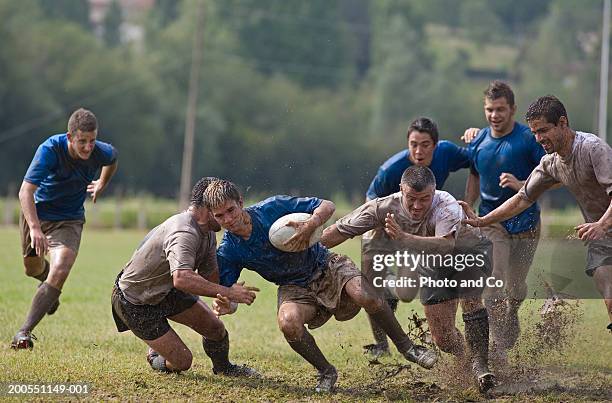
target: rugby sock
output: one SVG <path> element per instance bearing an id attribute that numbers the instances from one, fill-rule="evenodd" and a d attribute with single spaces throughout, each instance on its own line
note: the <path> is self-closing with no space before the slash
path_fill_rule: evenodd
<path id="1" fill-rule="evenodd" d="M 386 334 L 376 323 L 374 319 L 370 314 L 368 317 L 369 321 L 376 344 L 380 349 L 388 350 L 389 348 L 388 342 Z"/>
<path id="2" fill-rule="evenodd" d="M 389 350 L 389 346 L 386 333 L 376 323 L 372 316 L 368 314 L 369 321 L 376 344 L 380 350 Z M 385 300 L 393 312 L 397 311 L 398 300 L 394 298 L 389 298 Z"/>
<path id="3" fill-rule="evenodd" d="M 465 326 L 465 336 L 472 360 L 474 364 L 479 366 L 478 370 L 484 371 L 488 371 L 488 359 L 489 337 L 489 325 L 487 309 L 483 308 L 475 311 L 463 313 L 463 319 Z"/>
<path id="4" fill-rule="evenodd" d="M 217 373 L 226 371 L 231 365 L 229 358 L 229 335 L 227 330 L 223 339 L 219 341 L 214 341 L 203 337 L 203 346 L 204 350 L 207 355 L 211 360 L 213 364 L 213 371 L 215 374 Z"/>
<path id="5" fill-rule="evenodd" d="M 20 330 L 25 331 L 31 331 L 40 321 L 56 302 L 62 291 L 54 287 L 45 282 L 43 282 L 38 288 L 36 293 L 32 301 L 30 310 L 23 325 Z"/>
<path id="6" fill-rule="evenodd" d="M 387 335 L 392 341 L 400 353 L 404 353 L 412 347 L 413 343 L 401 327 L 389 305 L 385 303 L 380 310 L 374 313 L 370 314 L 370 316 L 374 321 Z"/>
<path id="7" fill-rule="evenodd" d="M 44 263 L 44 267 L 45 265 L 43 272 L 35 276 L 32 276 L 35 278 L 42 282 L 43 282 L 47 279 L 48 273 L 49 275 L 50 265 L 49 263 L 45 258 Z"/>
<path id="8" fill-rule="evenodd" d="M 311 334 L 305 329 L 301 340 L 295 341 L 287 341 L 291 348 L 317 369 L 321 373 L 329 370 L 333 367 L 327 360 L 317 345 Z"/>

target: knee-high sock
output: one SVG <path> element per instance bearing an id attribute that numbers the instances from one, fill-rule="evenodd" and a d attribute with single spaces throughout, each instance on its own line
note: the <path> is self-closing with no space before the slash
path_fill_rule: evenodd
<path id="1" fill-rule="evenodd" d="M 229 360 L 229 336 L 227 330 L 223 339 L 219 341 L 214 341 L 203 337 L 203 346 L 204 350 L 207 355 L 211 360 L 213 364 L 213 372 L 222 372 L 226 370 L 231 364 Z"/>
<path id="2" fill-rule="evenodd" d="M 483 308 L 472 312 L 463 313 L 463 319 L 465 326 L 465 336 L 472 360 L 474 362 L 488 367 L 489 330 L 489 324 L 487 310 Z"/>
<path id="3" fill-rule="evenodd" d="M 32 276 L 42 282 L 43 282 L 47 279 L 49 272 L 50 268 L 50 264 L 49 263 L 45 258 L 44 263 L 44 267 L 45 265 L 43 272 L 38 275 L 34 276 Z"/>
<path id="4" fill-rule="evenodd" d="M 327 360 L 317 345 L 312 335 L 305 329 L 301 339 L 297 341 L 291 341 L 287 340 L 290 347 L 312 365 L 320 372 L 324 372 L 334 367 L 327 361 Z"/>
<path id="5" fill-rule="evenodd" d="M 381 309 L 373 313 L 370 313 L 370 316 L 374 321 L 387 335 L 392 341 L 400 353 L 404 353 L 412 347 L 413 343 L 401 327 L 389 305 L 384 302 Z"/>
<path id="6" fill-rule="evenodd" d="M 56 302 L 61 294 L 60 290 L 44 282 L 39 286 L 35 295 L 32 301 L 30 310 L 23 325 L 20 330 L 25 331 L 31 331 L 36 326 L 49 310 Z"/>
<path id="7" fill-rule="evenodd" d="M 368 318 L 372 331 L 375 341 L 378 346 L 388 350 L 389 346 L 388 345 L 387 336 L 383 329 L 378 326 L 372 316 L 368 314 Z M 398 304 L 398 300 L 389 298 L 385 302 L 390 306 L 392 311 L 395 312 L 397 308 Z"/>

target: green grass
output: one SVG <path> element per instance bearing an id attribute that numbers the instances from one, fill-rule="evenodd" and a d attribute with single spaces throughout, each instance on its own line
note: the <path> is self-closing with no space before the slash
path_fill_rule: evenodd
<path id="1" fill-rule="evenodd" d="M 369 366 L 360 346 L 371 342 L 369 327 L 363 312 L 354 320 L 341 323 L 333 321 L 312 332 L 323 351 L 340 372 L 339 392 L 329 397 L 314 396 L 311 391 L 315 384 L 314 370 L 290 349 L 276 325 L 276 288 L 252 273 L 245 271 L 244 280 L 261 288 L 256 303 L 249 307 L 242 306 L 235 315 L 223 318 L 230 334 L 232 360 L 256 367 L 264 376 L 261 380 L 229 379 L 212 375 L 210 362 L 204 354 L 198 336 L 192 331 L 180 325 L 173 325 L 194 354 L 193 368 L 179 375 L 164 375 L 153 372 L 145 361 L 146 345 L 130 333 L 117 334 L 110 312 L 110 293 L 114 279 L 144 234 L 140 231 L 121 231 L 85 229 L 79 257 L 63 290 L 60 308 L 54 316 L 45 318 L 35 330 L 38 340 L 33 351 L 11 351 L 7 345 L 22 322 L 38 282 L 25 276 L 20 261 L 18 232 L 15 227 L 0 228 L 0 317 L 3 325 L 0 330 L 1 382 L 88 382 L 91 386 L 90 398 L 97 400 L 189 400 L 208 401 L 224 399 L 229 401 L 318 400 L 453 400 L 480 399 L 472 387 L 455 386 L 444 363 L 431 372 L 413 368 L 402 371 L 396 376 L 385 379 L 385 373 L 404 363 L 397 353 L 384 361 L 386 366 Z M 559 385 L 525 395 L 505 396 L 502 400 L 564 401 L 597 399 L 612 382 L 610 336 L 602 329 L 608 321 L 601 300 L 586 300 L 581 302 L 579 318 L 570 342 L 563 351 L 551 351 L 539 357 L 537 362 L 525 361 L 530 373 L 540 368 L 545 379 L 552 379 Z M 523 311 L 524 327 L 527 333 L 541 301 L 529 301 Z M 419 303 L 401 304 L 397 318 L 405 325 L 412 310 L 423 312 Z M 359 255 L 359 242 L 352 240 L 338 249 L 356 259 Z M 546 254 L 555 248 L 545 243 L 534 267 L 547 265 Z M 584 276 L 580 265 L 576 269 L 576 276 Z"/>

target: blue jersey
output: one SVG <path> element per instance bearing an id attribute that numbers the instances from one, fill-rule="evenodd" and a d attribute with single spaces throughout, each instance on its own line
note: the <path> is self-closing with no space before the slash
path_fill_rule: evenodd
<path id="1" fill-rule="evenodd" d="M 86 160 L 72 158 L 68 151 L 68 142 L 66 134 L 58 134 L 49 138 L 39 146 L 23 180 L 39 187 L 34 194 L 37 213 L 39 220 L 53 221 L 74 220 L 84 219 L 84 209 L 83 204 L 85 200 L 87 187 L 96 177 L 101 167 L 113 164 L 117 157 L 117 151 L 112 145 L 97 141 L 90 157 Z"/>
<path id="2" fill-rule="evenodd" d="M 225 286 L 230 286 L 238 280 L 241 270 L 245 268 L 255 271 L 265 279 L 280 286 L 289 284 L 301 286 L 307 285 L 318 267 L 324 267 L 329 251 L 319 243 L 303 251 L 294 253 L 284 252 L 277 249 L 270 243 L 268 235 L 270 227 L 279 218 L 287 214 L 299 212 L 312 213 L 321 204 L 322 200 L 317 198 L 301 198 L 286 196 L 274 196 L 245 209 L 250 215 L 252 222 L 252 232 L 248 240 L 226 231 L 217 251 L 217 255 L 220 278 L 220 283 Z"/>
<path id="3" fill-rule="evenodd" d="M 377 174 L 372 181 L 366 194 L 369 201 L 379 197 L 384 197 L 400 191 L 400 183 L 403 172 L 409 167 L 413 165 L 409 158 L 409 150 L 404 150 L 390 157 L 379 169 Z M 466 148 L 460 147 L 449 141 L 443 140 L 438 142 L 433 154 L 432 161 L 429 167 L 432 171 L 436 179 L 436 187 L 439 191 L 447 179 L 450 173 L 470 166 L 470 159 Z"/>
<path id="4" fill-rule="evenodd" d="M 479 213 L 482 217 L 495 209 L 517 193 L 509 187 L 503 188 L 499 186 L 501 173 L 510 173 L 523 182 L 538 164 L 545 152 L 541 145 L 536 142 L 535 138 L 528 127 L 516 122 L 512 132 L 500 138 L 492 137 L 490 127 L 482 129 L 474 140 L 468 145 L 473 168 L 480 175 L 480 194 L 481 200 Z M 520 233 L 534 228 L 539 223 L 540 211 L 539 206 L 535 203 L 519 215 L 501 223 L 510 234 Z"/>

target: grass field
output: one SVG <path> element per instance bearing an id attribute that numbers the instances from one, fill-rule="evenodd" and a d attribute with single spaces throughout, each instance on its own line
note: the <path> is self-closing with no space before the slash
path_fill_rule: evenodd
<path id="1" fill-rule="evenodd" d="M 362 311 L 354 321 L 340 323 L 333 321 L 312 332 L 323 350 L 340 371 L 339 390 L 332 396 L 317 397 L 311 391 L 315 384 L 315 371 L 291 350 L 278 330 L 275 321 L 276 289 L 252 273 L 245 272 L 244 279 L 262 289 L 254 305 L 240 308 L 237 314 L 223 319 L 230 333 L 232 360 L 256 367 L 263 375 L 262 379 L 231 379 L 213 376 L 208 358 L 204 355 L 199 338 L 194 332 L 179 325 L 174 326 L 194 353 L 194 363 L 192 369 L 179 375 L 165 375 L 152 372 L 145 360 L 146 346 L 130 333 L 117 334 L 110 312 L 110 293 L 114 278 L 145 233 L 134 231 L 98 231 L 85 229 L 80 255 L 62 294 L 60 308 L 54 316 L 44 319 L 34 333 L 39 337 L 33 351 L 11 351 L 8 343 L 23 320 L 37 285 L 36 281 L 22 274 L 17 228 L 0 228 L 0 316 L 3 325 L 0 330 L 1 382 L 22 383 L 70 383 L 85 382 L 90 384 L 89 400 L 137 400 L 258 401 L 289 400 L 293 401 L 414 400 L 472 401 L 481 399 L 471 384 L 449 370 L 448 357 L 433 371 L 401 367 L 404 363 L 399 354 L 383 360 L 383 365 L 369 365 L 360 346 L 371 342 L 368 323 Z M 577 310 L 579 314 L 570 338 L 560 347 L 532 357 L 529 342 L 519 346 L 517 366 L 506 378 L 510 387 L 499 391 L 497 398 L 503 401 L 587 401 L 612 399 L 612 337 L 603 330 L 608 321 L 601 300 L 583 300 Z M 531 300 L 524 305 L 522 317 L 525 334 L 531 334 L 541 301 Z M 546 267 L 556 247 L 544 242 L 533 267 Z M 421 312 L 420 303 L 401 304 L 398 316 L 405 327 L 411 310 Z M 359 241 L 351 241 L 338 250 L 358 259 Z M 582 263 L 576 270 L 576 276 L 584 276 Z M 46 396 L 24 396 L 29 400 Z"/>

